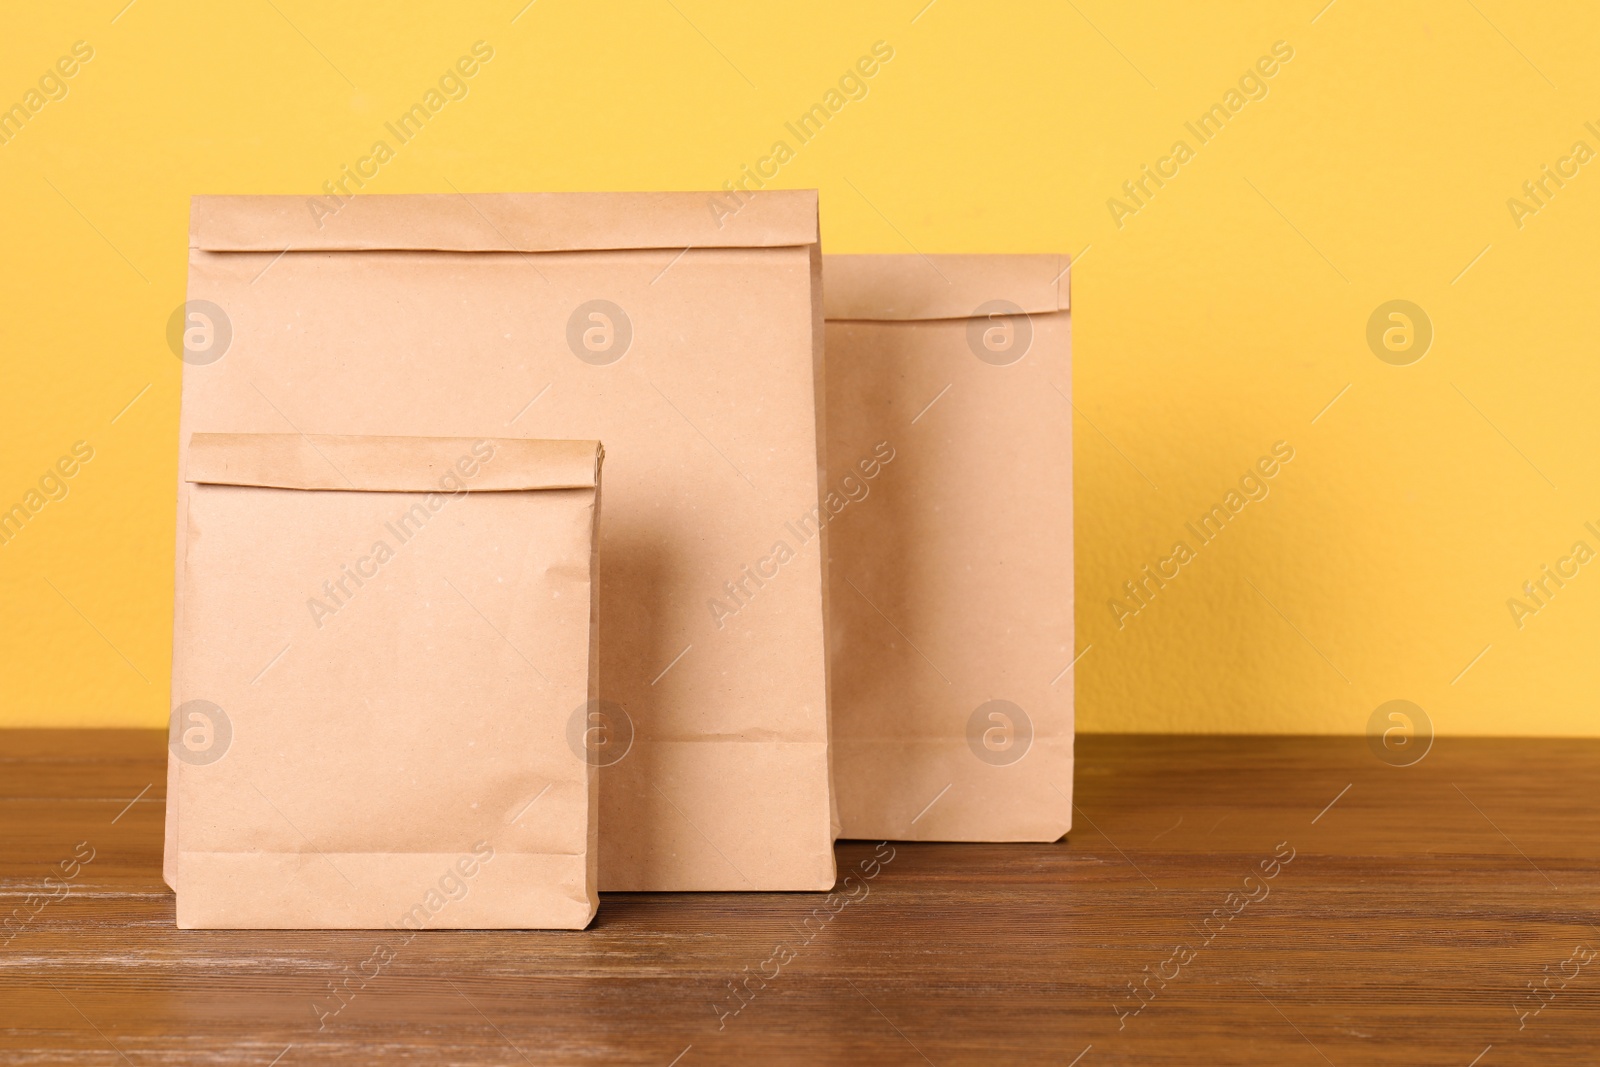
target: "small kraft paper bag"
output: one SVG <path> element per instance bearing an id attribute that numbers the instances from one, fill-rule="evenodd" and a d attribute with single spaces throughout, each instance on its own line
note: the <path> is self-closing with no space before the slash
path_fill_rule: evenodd
<path id="1" fill-rule="evenodd" d="M 1073 736 L 1073 556 L 1068 258 L 1056 255 L 825 255 L 827 490 L 830 536 L 830 652 L 835 784 L 843 837 L 971 841 L 1055 841 L 1071 827 Z"/>
<path id="2" fill-rule="evenodd" d="M 601 452 L 594 441 L 199 433 L 189 438 L 183 459 L 188 490 L 169 746 L 174 816 L 167 860 L 177 875 L 177 925 L 182 928 L 583 928 L 596 912 L 597 773 L 584 734 L 597 696 L 596 536 Z"/>
<path id="3" fill-rule="evenodd" d="M 600 890 L 827 890 L 834 882 L 826 691 L 823 533 L 817 521 L 822 320 L 816 193 L 765 190 L 733 199 L 718 192 L 196 197 L 192 203 L 188 302 L 169 323 L 169 342 L 185 362 L 180 432 L 599 439 L 606 444 L 606 519 L 601 535 L 599 702 L 592 727 L 600 766 Z M 188 491 L 180 459 L 178 545 L 181 559 Z"/>

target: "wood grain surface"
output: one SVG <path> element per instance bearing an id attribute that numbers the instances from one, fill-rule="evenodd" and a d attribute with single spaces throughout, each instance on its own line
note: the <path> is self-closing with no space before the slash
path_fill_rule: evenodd
<path id="1" fill-rule="evenodd" d="M 1414 767 L 1387 766 L 1358 738 L 1087 736 L 1079 739 L 1075 828 L 1065 841 L 1041 846 L 840 842 L 841 887 L 830 910 L 823 894 L 608 894 L 587 932 L 295 933 L 176 931 L 173 898 L 160 879 L 165 747 L 158 732 L 0 731 L 0 917 L 13 917 L 0 936 L 0 1062 L 8 1064 L 512 1064 L 897 1063 L 1477 1065 L 1600 1064 L 1600 741 L 1442 740 Z M 383 942 L 393 959 L 363 969 Z"/>

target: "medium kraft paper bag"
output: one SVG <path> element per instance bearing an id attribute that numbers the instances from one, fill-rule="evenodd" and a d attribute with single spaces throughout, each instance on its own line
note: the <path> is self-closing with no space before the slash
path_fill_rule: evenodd
<path id="1" fill-rule="evenodd" d="M 606 521 L 601 532 L 599 701 L 590 727 L 600 767 L 600 890 L 803 890 L 834 884 L 824 636 L 823 534 L 817 527 L 822 320 L 815 192 L 757 192 L 732 212 L 727 197 L 696 193 L 587 193 L 306 197 L 197 197 L 192 204 L 189 298 L 169 337 L 185 358 L 181 431 L 603 439 L 606 449 Z M 180 542 L 188 489 L 180 478 Z"/>
<path id="2" fill-rule="evenodd" d="M 828 504 L 830 543 L 830 648 L 835 784 L 843 837 L 985 841 L 1056 840 L 1070 828 L 1073 737 L 1073 557 L 1068 259 L 1057 255 L 825 255 Z"/>
<path id="3" fill-rule="evenodd" d="M 177 922 L 181 928 L 583 928 L 596 909 L 597 775 L 583 745 L 583 727 L 597 694 L 595 561 L 600 459 L 597 442 L 203 433 L 193 435 L 185 454 L 188 506 L 174 669 L 176 709 L 169 738 L 176 789 Z"/>

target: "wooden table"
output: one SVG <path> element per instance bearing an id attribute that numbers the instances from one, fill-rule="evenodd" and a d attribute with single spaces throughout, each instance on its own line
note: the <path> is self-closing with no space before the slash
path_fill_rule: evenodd
<path id="1" fill-rule="evenodd" d="M 607 895 L 587 932 L 426 932 L 397 950 L 393 963 L 340 1006 L 328 987 L 369 956 L 381 933 L 179 932 L 160 872 L 165 747 L 155 732 L 0 732 L 0 897 L 8 913 L 77 854 L 69 890 L 0 936 L 0 1063 L 138 1064 L 469 1063 L 765 1063 L 1336 1064 L 1600 1064 L 1600 741 L 1443 740 L 1415 767 L 1386 766 L 1361 739 L 1085 736 L 1079 740 L 1077 820 L 1068 840 L 1048 845 L 838 844 L 840 871 L 877 871 L 824 923 L 818 894 Z"/>

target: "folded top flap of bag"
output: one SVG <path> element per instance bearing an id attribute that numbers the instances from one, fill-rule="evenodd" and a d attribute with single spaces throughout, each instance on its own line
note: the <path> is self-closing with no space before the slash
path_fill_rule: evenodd
<path id="1" fill-rule="evenodd" d="M 1062 254 L 1019 254 L 859 255 L 831 254 L 823 256 L 824 313 L 827 320 L 903 321 L 974 318 L 999 313 L 1052 313 L 1070 309 L 1069 256 Z"/>
<path id="2" fill-rule="evenodd" d="M 600 192 L 407 195 L 373 194 L 344 199 L 283 195 L 193 197 L 191 209 L 191 249 L 220 252 L 267 252 L 353 250 L 428 250 L 474 252 L 560 252 L 564 251 L 804 246 L 819 241 L 816 190 L 771 190 L 741 194 L 738 202 L 721 192 Z"/>
<path id="3" fill-rule="evenodd" d="M 604 452 L 599 442 L 590 440 L 496 439 L 278 434 L 195 433 L 190 438 L 186 478 L 193 483 L 313 490 L 412 492 L 515 491 L 596 487 Z"/>

